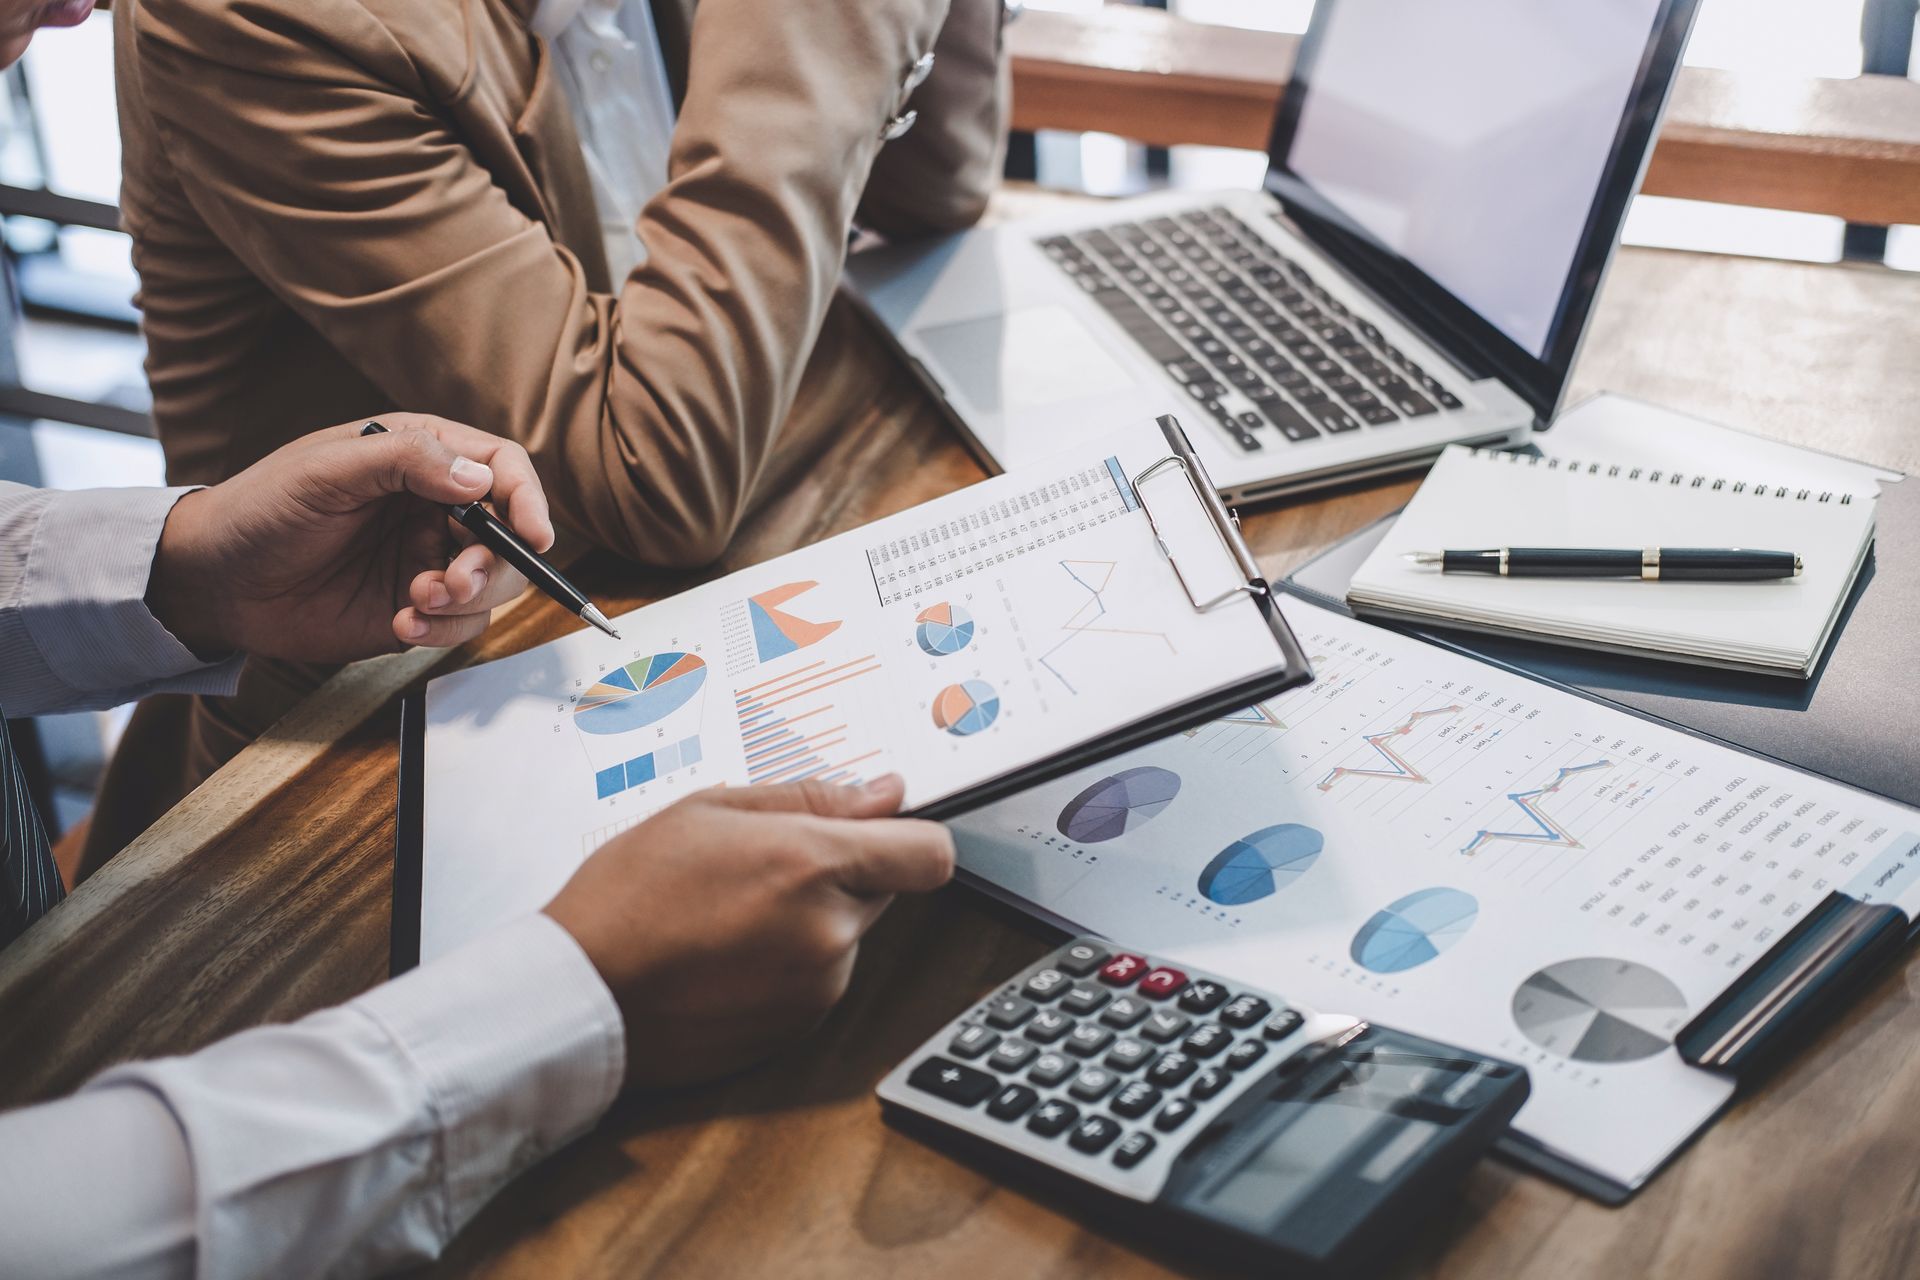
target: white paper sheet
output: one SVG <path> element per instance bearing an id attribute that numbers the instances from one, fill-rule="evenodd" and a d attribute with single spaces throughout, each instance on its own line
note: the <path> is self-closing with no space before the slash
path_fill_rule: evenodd
<path id="1" fill-rule="evenodd" d="M 1525 1063 L 1535 1091 L 1516 1122 L 1522 1134 L 1628 1188 L 1640 1184 L 1731 1096 L 1731 1081 L 1684 1065 L 1669 1039 L 1816 902 L 1837 886 L 1913 911 L 1920 902 L 1920 813 L 1704 741 L 1300 601 L 1284 607 L 1318 674 L 1313 685 L 956 821 L 963 867 L 1023 900 L 1117 942 L 1270 987 L 1315 1009 L 1349 1013 Z"/>
<path id="2" fill-rule="evenodd" d="M 546 902 L 594 847 L 696 788 L 814 778 L 852 783 L 893 770 L 905 775 L 909 807 L 935 801 L 1213 692 L 1280 669 L 1284 657 L 1262 612 L 1245 597 L 1202 615 L 1189 604 L 1128 479 L 1169 451 L 1151 422 L 1094 452 L 981 484 L 618 618 L 623 642 L 589 631 L 433 682 L 427 691 L 421 959 Z M 1198 594 L 1235 580 L 1231 557 L 1182 474 L 1167 472 L 1143 491 Z"/>

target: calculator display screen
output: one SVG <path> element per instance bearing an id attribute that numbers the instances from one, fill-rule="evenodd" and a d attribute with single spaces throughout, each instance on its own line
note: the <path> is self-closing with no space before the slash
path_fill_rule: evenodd
<path id="1" fill-rule="evenodd" d="M 1258 1232 L 1286 1213 L 1382 1125 L 1396 1122 L 1371 1110 L 1318 1103 L 1288 1102 L 1276 1107 L 1290 1119 L 1225 1178 L 1203 1193 L 1202 1202 L 1208 1210 Z"/>
<path id="2" fill-rule="evenodd" d="M 1267 1137 L 1200 1192 L 1199 1203 L 1212 1213 L 1255 1231 L 1263 1231 L 1288 1213 L 1301 1199 L 1341 1171 L 1362 1149 L 1375 1149 L 1375 1155 L 1358 1175 L 1371 1181 L 1381 1181 L 1393 1171 L 1383 1165 L 1377 1177 L 1370 1170 L 1383 1161 L 1394 1166 L 1420 1151 L 1440 1127 L 1427 1121 L 1391 1114 L 1394 1101 L 1419 1093 L 1434 1082 L 1433 1065 L 1442 1065 L 1444 1060 L 1368 1054 L 1307 1098 L 1275 1102 L 1255 1120 Z"/>

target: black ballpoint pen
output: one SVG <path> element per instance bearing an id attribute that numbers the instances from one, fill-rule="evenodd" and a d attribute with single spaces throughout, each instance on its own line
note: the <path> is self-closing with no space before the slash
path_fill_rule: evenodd
<path id="1" fill-rule="evenodd" d="M 1636 578 L 1651 581 L 1712 581 L 1780 579 L 1799 576 L 1803 567 L 1800 556 L 1790 552 L 1736 548 L 1648 547 L 1637 549 L 1608 549 L 1515 547 L 1488 549 L 1405 553 L 1404 558 L 1418 565 L 1437 567 L 1444 572 L 1520 577 Z"/>
<path id="2" fill-rule="evenodd" d="M 520 572 L 532 584 L 567 609 L 611 637 L 619 639 L 619 634 L 595 605 L 479 501 L 446 505 L 449 515 L 474 535 L 476 539 Z M 359 430 L 362 436 L 386 433 L 388 429 L 376 421 L 369 421 Z"/>

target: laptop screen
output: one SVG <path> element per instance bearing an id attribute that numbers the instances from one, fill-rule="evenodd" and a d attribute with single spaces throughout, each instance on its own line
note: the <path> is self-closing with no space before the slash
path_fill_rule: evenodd
<path id="1" fill-rule="evenodd" d="M 1280 196 L 1356 242 L 1379 268 L 1430 291 L 1436 286 L 1548 373 L 1563 348 L 1569 359 L 1640 166 L 1692 6 L 1691 0 L 1470 0 L 1440 4 L 1398 0 L 1321 0 L 1281 113 L 1272 157 Z"/>

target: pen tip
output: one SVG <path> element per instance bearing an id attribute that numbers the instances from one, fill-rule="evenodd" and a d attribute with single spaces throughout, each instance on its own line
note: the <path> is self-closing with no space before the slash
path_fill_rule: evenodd
<path id="1" fill-rule="evenodd" d="M 1402 558 L 1413 564 L 1427 566 L 1441 564 L 1444 558 L 1442 553 L 1426 551 L 1411 551 L 1403 553 Z"/>
<path id="2" fill-rule="evenodd" d="M 582 611 L 580 616 L 602 632 L 615 639 L 620 639 L 620 633 L 615 630 L 603 613 L 596 606 L 588 605 Z"/>

